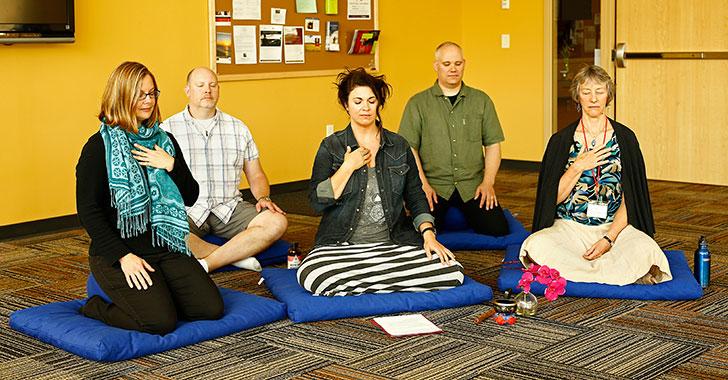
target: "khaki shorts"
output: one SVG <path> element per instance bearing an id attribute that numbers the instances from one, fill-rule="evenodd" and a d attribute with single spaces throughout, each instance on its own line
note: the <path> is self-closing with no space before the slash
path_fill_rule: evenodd
<path id="1" fill-rule="evenodd" d="M 245 230 L 253 219 L 258 213 L 254 205 L 245 201 L 240 201 L 234 210 L 228 223 L 224 223 L 215 215 L 211 213 L 202 225 L 198 227 L 189 217 L 187 218 L 190 230 L 190 232 L 200 237 L 208 234 L 212 234 L 226 239 L 230 239 L 239 233 Z M 263 208 L 263 211 L 268 210 Z"/>

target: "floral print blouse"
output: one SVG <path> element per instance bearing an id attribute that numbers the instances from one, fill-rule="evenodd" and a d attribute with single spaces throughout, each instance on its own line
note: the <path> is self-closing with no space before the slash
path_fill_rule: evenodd
<path id="1" fill-rule="evenodd" d="M 612 222 L 615 214 L 622 202 L 622 194 L 620 149 L 614 133 L 605 146 L 612 151 L 606 159 L 608 162 L 601 166 L 598 181 L 598 195 L 595 191 L 594 180 L 598 173 L 598 169 L 584 171 L 566 200 L 557 206 L 557 217 L 562 219 L 571 220 L 587 225 L 599 225 Z M 598 202 L 607 204 L 607 218 L 587 217 L 588 202 Z M 569 156 L 565 169 L 569 168 L 574 162 L 583 144 L 579 141 L 575 141 L 570 149 Z"/>

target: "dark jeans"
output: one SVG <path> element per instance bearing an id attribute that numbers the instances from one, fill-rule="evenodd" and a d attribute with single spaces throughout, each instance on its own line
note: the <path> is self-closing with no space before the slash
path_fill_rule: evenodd
<path id="1" fill-rule="evenodd" d="M 129 287 L 118 261 L 111 265 L 107 264 L 101 256 L 89 256 L 90 269 L 102 289 L 114 302 L 110 304 L 99 297 L 92 297 L 82 309 L 84 315 L 104 322 L 112 326 L 155 334 L 165 334 L 174 330 L 178 319 L 192 320 L 218 319 L 223 315 L 224 305 L 220 294 L 216 285 L 195 259 L 180 253 L 164 253 L 142 256 L 156 271 L 149 272 L 153 285 L 146 290 L 139 290 Z"/>
<path id="2" fill-rule="evenodd" d="M 435 221 L 436 228 L 441 229 L 444 225 L 446 213 L 449 207 L 456 207 L 462 211 L 469 226 L 477 233 L 492 236 L 501 236 L 509 234 L 508 224 L 502 209 L 499 205 L 489 210 L 485 210 L 485 205 L 480 209 L 479 204 L 480 200 L 472 199 L 467 202 L 463 201 L 457 190 L 455 190 L 449 200 L 447 200 L 438 195 L 433 214 Z"/>

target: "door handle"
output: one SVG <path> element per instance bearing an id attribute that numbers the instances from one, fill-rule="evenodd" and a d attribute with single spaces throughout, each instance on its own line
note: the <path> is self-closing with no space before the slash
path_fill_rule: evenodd
<path id="1" fill-rule="evenodd" d="M 612 59 L 618 68 L 622 68 L 626 67 L 625 59 L 682 59 L 705 60 L 715 60 L 728 59 L 728 52 L 717 51 L 705 52 L 626 52 L 626 43 L 618 43 L 615 49 L 612 50 Z"/>

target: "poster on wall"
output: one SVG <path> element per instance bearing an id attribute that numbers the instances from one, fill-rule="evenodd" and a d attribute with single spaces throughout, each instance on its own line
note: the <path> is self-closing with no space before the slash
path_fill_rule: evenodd
<path id="1" fill-rule="evenodd" d="M 230 26 L 231 24 L 231 16 L 230 11 L 217 11 L 215 15 L 215 26 Z"/>
<path id="2" fill-rule="evenodd" d="M 340 51 L 339 40 L 339 22 L 335 21 L 327 21 L 326 36 L 326 51 Z"/>
<path id="3" fill-rule="evenodd" d="M 289 26 L 284 26 L 284 46 L 285 64 L 301 64 L 305 62 L 304 51 L 303 27 Z"/>
<path id="4" fill-rule="evenodd" d="M 282 62 L 282 50 L 283 26 L 279 25 L 260 25 L 260 29 L 259 33 L 260 37 L 260 52 L 259 63 L 278 63 Z"/>
<path id="5" fill-rule="evenodd" d="M 371 20 L 371 0 L 347 0 L 347 20 Z"/>
<path id="6" fill-rule="evenodd" d="M 271 8 L 271 24 L 276 24 L 281 25 L 285 24 L 286 16 L 286 9 L 282 8 Z"/>
<path id="7" fill-rule="evenodd" d="M 233 0 L 233 19 L 238 20 L 261 20 L 261 0 Z"/>
<path id="8" fill-rule="evenodd" d="M 321 51 L 321 35 L 306 35 L 304 36 L 305 46 L 305 50 L 308 51 Z"/>
<path id="9" fill-rule="evenodd" d="M 235 64 L 257 64 L 256 26 L 252 25 L 233 25 L 233 31 L 235 59 Z"/>
<path id="10" fill-rule="evenodd" d="M 231 64 L 231 52 L 232 48 L 231 39 L 231 34 L 224 32 L 217 32 L 216 37 L 216 64 Z"/>
<path id="11" fill-rule="evenodd" d="M 306 32 L 319 32 L 320 28 L 320 20 L 317 18 L 305 18 L 304 27 Z"/>
<path id="12" fill-rule="evenodd" d="M 317 13 L 317 9 L 316 0 L 296 0 L 296 11 L 297 13 L 306 14 L 308 13 L 313 14 Z"/>
<path id="13" fill-rule="evenodd" d="M 325 14 L 330 15 L 337 15 L 338 13 L 338 0 L 325 0 Z"/>

